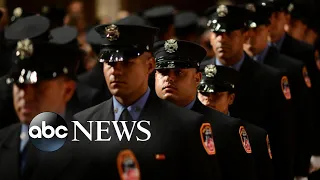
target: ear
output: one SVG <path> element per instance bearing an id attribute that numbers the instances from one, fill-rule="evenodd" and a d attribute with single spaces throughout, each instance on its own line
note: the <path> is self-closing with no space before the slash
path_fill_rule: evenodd
<path id="1" fill-rule="evenodd" d="M 244 43 L 245 42 L 250 38 L 250 36 L 249 31 L 251 30 L 243 30 Z"/>
<path id="2" fill-rule="evenodd" d="M 286 24 L 289 24 L 291 20 L 291 15 L 288 13 L 286 13 L 284 14 L 285 18 Z"/>
<path id="3" fill-rule="evenodd" d="M 228 104 L 231 105 L 234 103 L 235 95 L 235 93 L 231 93 L 233 94 L 229 94 L 228 99 Z"/>
<path id="4" fill-rule="evenodd" d="M 155 69 L 155 61 L 154 57 L 150 57 L 146 62 L 148 67 L 148 74 L 150 75 Z"/>
<path id="5" fill-rule="evenodd" d="M 64 85 L 64 99 L 66 103 L 71 99 L 75 91 L 76 87 L 76 82 L 72 80 L 65 80 Z"/>
<path id="6" fill-rule="evenodd" d="M 270 26 L 272 25 L 269 24 L 267 25 L 266 26 L 268 33 L 269 35 L 270 31 Z"/>
<path id="7" fill-rule="evenodd" d="M 202 78 L 202 76 L 201 72 L 196 72 L 195 76 L 195 80 L 197 87 L 199 85 Z"/>
<path id="8" fill-rule="evenodd" d="M 216 36 L 213 32 L 209 31 L 208 34 L 209 32 L 208 38 L 209 36 L 209 41 L 212 47 L 214 47 L 214 40 Z"/>

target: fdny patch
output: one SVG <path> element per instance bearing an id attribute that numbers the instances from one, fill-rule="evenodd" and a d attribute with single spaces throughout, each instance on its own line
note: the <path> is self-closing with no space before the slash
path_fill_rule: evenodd
<path id="1" fill-rule="evenodd" d="M 272 155 L 270 143 L 268 135 L 266 137 L 267 149 L 268 147 L 268 152 L 270 159 L 272 159 Z"/>
<path id="2" fill-rule="evenodd" d="M 121 151 L 118 155 L 117 160 L 117 166 L 119 173 L 120 179 L 123 180 L 140 180 L 140 170 L 138 162 L 134 154 L 131 150 L 126 149 L 126 150 Z"/>
<path id="3" fill-rule="evenodd" d="M 216 153 L 216 151 L 213 136 L 211 125 L 208 123 L 203 123 L 200 129 L 201 140 L 204 147 L 204 148 L 209 155 L 215 155 Z"/>
<path id="4" fill-rule="evenodd" d="M 303 77 L 306 84 L 308 88 L 311 88 L 312 84 L 311 86 L 311 81 L 309 76 L 308 73 L 306 66 L 304 66 L 302 70 Z"/>
<path id="5" fill-rule="evenodd" d="M 291 98 L 291 93 L 289 83 L 287 76 L 283 76 L 281 80 L 281 87 L 284 95 L 286 99 L 286 100 L 290 100 Z"/>
<path id="6" fill-rule="evenodd" d="M 239 131 L 240 137 L 244 148 L 246 152 L 250 154 L 251 153 L 252 153 L 251 145 L 250 144 L 249 137 L 244 127 L 242 126 L 240 126 Z"/>

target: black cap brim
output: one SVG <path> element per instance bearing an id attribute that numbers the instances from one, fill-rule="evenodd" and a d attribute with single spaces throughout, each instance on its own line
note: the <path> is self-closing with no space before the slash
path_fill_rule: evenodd
<path id="1" fill-rule="evenodd" d="M 113 63 L 118 62 L 128 61 L 128 60 L 137 58 L 145 52 L 145 50 L 142 50 L 130 48 L 105 48 L 101 50 L 99 56 L 99 62 Z"/>
<path id="2" fill-rule="evenodd" d="M 193 68 L 197 68 L 198 66 L 190 61 L 184 60 L 160 60 L 162 61 L 157 61 L 156 64 L 156 68 L 155 68 L 156 70 L 165 69 L 182 69 Z"/>
<path id="3" fill-rule="evenodd" d="M 219 92 L 233 92 L 234 90 L 234 89 L 231 84 L 226 83 L 222 82 L 219 81 L 214 79 L 208 78 L 203 78 L 198 86 L 198 92 L 210 93 Z"/>
<path id="4" fill-rule="evenodd" d="M 208 22 L 208 26 L 211 32 L 222 32 L 220 33 L 226 32 L 230 32 L 235 30 L 239 30 L 240 29 L 245 28 L 245 24 L 243 23 L 235 23 L 231 24 L 227 22 L 219 20 L 213 20 L 210 22 Z"/>
<path id="5" fill-rule="evenodd" d="M 208 93 L 223 92 L 231 92 L 231 89 L 227 87 L 211 84 L 200 84 L 198 87 L 198 92 L 203 93 Z"/>
<path id="6" fill-rule="evenodd" d="M 9 85 L 14 83 L 17 84 L 34 84 L 38 83 L 42 81 L 55 79 L 56 78 L 60 76 L 64 75 L 72 79 L 73 80 L 77 81 L 77 77 L 74 75 L 68 74 L 68 73 L 67 69 L 66 71 L 62 70 L 61 72 L 55 72 L 43 71 L 43 72 L 35 70 L 30 69 L 26 69 L 16 68 L 10 72 L 6 81 L 7 84 Z"/>

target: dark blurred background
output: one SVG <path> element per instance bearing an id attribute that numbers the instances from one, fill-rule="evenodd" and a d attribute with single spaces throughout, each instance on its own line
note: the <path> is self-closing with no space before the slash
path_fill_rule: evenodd
<path id="1" fill-rule="evenodd" d="M 88 42 L 87 44 L 86 36 L 89 29 L 99 24 L 107 24 L 118 20 L 128 16 L 133 13 L 137 13 L 140 15 L 149 8 L 161 5 L 171 5 L 175 7 L 176 12 L 187 10 L 190 10 L 196 13 L 201 17 L 204 13 L 211 6 L 222 3 L 225 4 L 238 4 L 251 2 L 255 0 L 0 0 L 0 13 L 3 14 L 0 21 L 0 32 L 3 32 L 4 28 L 18 19 L 35 14 L 47 15 L 54 26 L 70 25 L 77 28 L 78 32 L 78 41 L 81 48 L 86 51 L 88 55 L 83 63 L 81 73 L 91 69 L 96 64 L 96 60 L 90 56 L 92 49 Z M 2 57 L 2 64 L 0 67 L 0 76 L 4 75 L 10 68 L 11 62 L 4 63 L 4 59 L 8 59 L 10 58 Z M 294 0 L 297 1 L 301 1 L 313 8 L 316 7 L 320 7 L 320 0 Z M 5 47 L 8 46 L 3 44 L 2 38 L 2 33 L 0 33 L 0 48 L 1 52 L 9 52 Z M 205 32 L 203 35 L 203 44 L 207 44 L 208 38 Z M 319 10 L 316 10 L 313 16 L 317 16 Z M 206 21 L 201 21 L 200 17 L 199 22 L 206 24 Z M 206 48 L 209 55 L 210 49 Z M 0 56 L 6 56 L 1 53 Z M 291 0 L 283 0 L 287 2 Z"/>

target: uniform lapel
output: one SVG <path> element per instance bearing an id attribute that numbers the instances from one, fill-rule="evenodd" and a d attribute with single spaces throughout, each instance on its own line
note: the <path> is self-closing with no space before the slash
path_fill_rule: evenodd
<path id="1" fill-rule="evenodd" d="M 285 37 L 282 44 L 280 51 L 281 53 L 286 54 L 286 52 L 288 52 L 294 49 L 291 49 L 292 41 L 292 37 L 286 33 Z"/>
<path id="2" fill-rule="evenodd" d="M 32 177 L 29 179 L 43 179 L 50 180 L 57 179 L 57 175 L 61 174 L 62 171 L 66 169 L 67 166 L 71 161 L 73 157 L 72 149 L 69 148 L 71 147 L 66 145 L 57 151 L 53 152 L 37 152 L 38 157 L 35 158 L 39 161 L 39 162 L 34 170 L 35 171 L 28 171 L 29 174 L 24 175 L 27 177 Z M 38 162 L 33 162 L 33 164 L 37 163 Z"/>
<path id="3" fill-rule="evenodd" d="M 20 137 L 21 125 L 19 124 L 10 129 L 9 134 L 7 134 L 7 138 L 4 141 L 2 146 L 2 148 L 0 143 L 0 165 L 1 169 L 0 170 L 0 177 L 4 179 L 8 178 L 11 179 L 20 179 L 20 155 L 19 151 L 20 143 Z"/>
<path id="4" fill-rule="evenodd" d="M 242 65 L 240 69 L 240 73 L 243 74 L 251 73 L 252 69 L 251 71 L 252 67 L 252 61 L 246 53 L 245 56 L 245 57 Z"/>
<path id="5" fill-rule="evenodd" d="M 106 120 L 115 120 L 114 113 L 114 108 L 112 98 L 108 99 L 110 100 L 107 100 L 103 106 L 104 111 L 103 112 L 101 115 L 101 119 Z"/>
<path id="6" fill-rule="evenodd" d="M 192 108 L 190 109 L 196 112 L 202 112 L 202 110 L 200 109 L 202 109 L 204 105 L 197 99 L 199 98 L 196 98 L 196 100 Z"/>
<path id="7" fill-rule="evenodd" d="M 275 47 L 271 46 L 270 46 L 268 50 L 268 52 L 264 60 L 264 64 L 271 65 L 272 65 L 276 62 L 277 58 L 278 51 Z"/>
<path id="8" fill-rule="evenodd" d="M 150 127 L 146 126 L 146 124 L 141 124 L 141 125 L 149 130 L 152 134 L 151 139 L 153 135 L 158 136 L 160 136 L 162 132 L 156 130 L 161 129 L 162 129 L 158 123 L 160 121 L 157 119 L 163 115 L 159 114 L 162 108 L 161 107 L 161 101 L 154 92 L 151 91 L 147 101 L 140 115 L 139 120 L 142 121 L 140 120 L 150 121 Z M 143 138 L 147 136 L 141 132 L 137 129 L 137 123 L 134 132 L 136 132 L 138 137 Z M 141 143 L 139 148 L 143 149 L 146 146 L 150 143 L 154 141 L 151 140 L 150 141 Z"/>
<path id="9" fill-rule="evenodd" d="M 158 103 L 157 102 L 161 101 L 160 100 L 156 95 L 154 92 L 150 92 L 150 94 L 146 103 L 140 115 L 139 119 L 142 120 L 150 120 L 152 119 L 153 121 L 159 117 L 155 115 L 159 113 L 159 109 L 158 108 L 160 104 Z"/>
<path id="10" fill-rule="evenodd" d="M 245 55 L 245 58 L 242 65 L 240 69 L 240 82 L 237 88 L 237 92 L 238 91 L 242 92 L 242 88 L 244 88 L 248 86 L 249 85 L 251 85 L 247 83 L 250 82 L 249 78 L 253 76 L 254 76 L 252 64 L 253 63 L 252 61 L 254 60 L 249 59 L 248 55 Z"/>
<path id="11" fill-rule="evenodd" d="M 27 177 L 29 177 L 33 174 L 38 163 L 40 159 L 41 151 L 40 151 L 33 146 L 29 141 L 25 147 L 27 151 L 26 158 L 26 164 L 22 175 L 22 179 L 27 179 Z"/>

